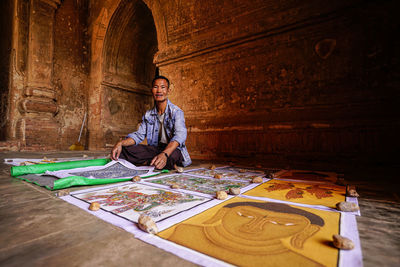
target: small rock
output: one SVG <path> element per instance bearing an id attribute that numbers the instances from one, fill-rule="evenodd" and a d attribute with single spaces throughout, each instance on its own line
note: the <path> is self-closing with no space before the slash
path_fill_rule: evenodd
<path id="1" fill-rule="evenodd" d="M 333 236 L 333 243 L 335 247 L 340 249 L 349 250 L 353 249 L 355 246 L 352 240 L 349 239 L 345 237 L 336 234 L 334 235 Z"/>
<path id="2" fill-rule="evenodd" d="M 98 211 L 100 208 L 100 204 L 97 202 L 92 202 L 89 207 L 89 210 L 94 211 Z"/>
<path id="3" fill-rule="evenodd" d="M 156 234 L 158 233 L 158 229 L 156 224 L 149 215 L 141 214 L 139 217 L 138 221 L 138 225 L 140 229 L 151 234 Z"/>
<path id="4" fill-rule="evenodd" d="M 346 195 L 352 197 L 359 197 L 359 195 L 356 190 L 355 186 L 353 186 L 347 185 L 346 190 Z"/>
<path id="5" fill-rule="evenodd" d="M 85 154 L 84 153 L 83 158 L 87 158 L 89 156 Z"/>
<path id="6" fill-rule="evenodd" d="M 141 181 L 141 177 L 139 176 L 134 176 L 132 179 L 133 182 L 137 182 Z"/>
<path id="7" fill-rule="evenodd" d="M 214 178 L 219 179 L 223 178 L 222 177 L 222 174 L 218 174 L 218 173 L 214 175 Z"/>
<path id="8" fill-rule="evenodd" d="M 220 200 L 223 200 L 227 198 L 228 196 L 226 192 L 224 191 L 217 191 L 216 194 L 216 198 Z"/>
<path id="9" fill-rule="evenodd" d="M 262 177 L 258 176 L 257 176 L 252 179 L 252 183 L 262 183 L 263 181 Z"/>
<path id="10" fill-rule="evenodd" d="M 229 194 L 234 195 L 239 195 L 240 193 L 240 188 L 229 188 Z"/>
<path id="11" fill-rule="evenodd" d="M 180 186 L 176 184 L 172 184 L 170 187 L 173 189 L 180 189 Z"/>
<path id="12" fill-rule="evenodd" d="M 359 210 L 359 206 L 356 204 L 352 202 L 348 202 L 344 201 L 336 204 L 337 209 L 340 211 L 350 212 L 357 211 Z"/>
<path id="13" fill-rule="evenodd" d="M 239 173 L 245 173 L 247 171 L 245 169 L 241 169 L 240 168 Z"/>
<path id="14" fill-rule="evenodd" d="M 208 168 L 211 170 L 215 170 L 216 168 L 216 166 L 214 165 L 212 165 Z"/>
<path id="15" fill-rule="evenodd" d="M 58 197 L 60 197 L 69 195 L 70 193 L 69 189 L 63 189 L 58 191 L 54 194 Z"/>
<path id="16" fill-rule="evenodd" d="M 179 166 L 175 166 L 177 167 L 175 168 L 178 173 L 183 173 L 184 172 L 184 168 Z"/>

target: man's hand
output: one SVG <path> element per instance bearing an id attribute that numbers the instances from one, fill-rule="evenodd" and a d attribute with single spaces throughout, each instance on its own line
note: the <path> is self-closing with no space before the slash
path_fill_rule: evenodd
<path id="1" fill-rule="evenodd" d="M 111 154 L 111 159 L 114 160 L 118 160 L 120 155 L 122 151 L 122 146 L 126 146 L 135 145 L 135 141 L 131 138 L 127 138 L 123 140 L 121 140 L 116 143 L 112 149 Z"/>
<path id="2" fill-rule="evenodd" d="M 122 149 L 122 144 L 123 143 L 119 142 L 115 144 L 111 152 L 111 158 L 112 160 L 116 160 L 117 161 L 121 153 Z"/>
<path id="3" fill-rule="evenodd" d="M 161 153 L 152 159 L 152 160 L 150 164 L 151 165 L 155 166 L 156 169 L 163 169 L 165 166 L 167 162 L 167 155 L 166 157 L 165 153 Z"/>

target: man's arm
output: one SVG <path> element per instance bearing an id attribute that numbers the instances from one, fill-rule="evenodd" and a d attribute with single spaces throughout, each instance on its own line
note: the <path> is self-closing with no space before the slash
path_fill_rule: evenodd
<path id="1" fill-rule="evenodd" d="M 180 110 L 176 112 L 175 117 L 174 131 L 171 139 L 170 142 L 175 141 L 180 145 L 185 143 L 187 136 L 187 131 L 185 123 L 184 115 L 183 111 Z"/>
<path id="2" fill-rule="evenodd" d="M 142 121 L 140 125 L 138 130 L 135 132 L 128 134 L 127 138 L 116 143 L 112 149 L 111 154 L 111 159 L 114 160 L 118 160 L 119 157 L 122 150 L 122 146 L 128 146 L 137 144 L 143 141 L 145 137 L 147 129 L 147 126 L 145 122 L 145 116 L 142 116 Z"/>
<path id="3" fill-rule="evenodd" d="M 113 148 L 111 152 L 111 159 L 114 160 L 118 160 L 118 159 L 120 155 L 122 150 L 122 146 L 127 146 L 134 145 L 136 144 L 134 140 L 133 139 L 128 137 L 129 138 L 127 138 L 116 143 Z"/>

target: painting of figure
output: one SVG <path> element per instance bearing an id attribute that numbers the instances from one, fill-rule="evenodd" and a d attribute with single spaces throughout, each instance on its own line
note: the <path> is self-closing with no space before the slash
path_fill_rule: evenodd
<path id="1" fill-rule="evenodd" d="M 338 233 L 340 213 L 320 211 L 279 203 L 255 201 L 243 198 L 236 197 L 209 210 L 164 231 L 159 234 L 163 238 L 235 265 L 244 266 L 336 266 L 338 258 L 338 250 L 328 245 L 327 241 L 334 234 Z"/>
<path id="2" fill-rule="evenodd" d="M 217 174 L 220 174 L 222 177 L 222 179 L 230 179 L 243 181 L 250 182 L 254 177 L 258 176 L 265 177 L 266 173 L 267 172 L 261 171 L 248 169 L 244 169 L 233 167 L 225 167 L 221 168 L 218 168 L 213 170 L 202 168 L 204 169 L 197 169 L 189 171 L 187 172 L 191 174 L 204 176 L 209 177 L 213 177 Z"/>
<path id="3" fill-rule="evenodd" d="M 93 202 L 98 202 L 102 209 L 106 210 L 132 221 L 137 222 L 138 217 L 143 213 L 153 218 L 154 221 L 159 221 L 185 210 L 191 209 L 193 207 L 210 200 L 203 197 L 199 197 L 188 194 L 173 192 L 169 190 L 165 190 L 145 185 L 136 184 L 132 185 L 118 186 L 110 188 L 98 190 L 86 193 L 72 195 L 75 197 L 90 203 Z"/>
<path id="4" fill-rule="evenodd" d="M 230 188 L 242 188 L 250 184 L 247 182 L 243 182 L 219 179 L 198 177 L 181 174 L 177 175 L 169 176 L 157 179 L 147 180 L 146 181 L 157 184 L 168 186 L 177 185 L 179 188 L 192 191 L 213 195 L 218 191 L 229 191 Z"/>

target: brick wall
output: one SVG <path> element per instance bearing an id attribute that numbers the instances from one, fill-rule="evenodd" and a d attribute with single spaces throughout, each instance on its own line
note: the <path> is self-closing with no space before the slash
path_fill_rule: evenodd
<path id="1" fill-rule="evenodd" d="M 398 24 L 395 20 L 394 1 L 381 2 L 339 1 L 326 5 L 318 1 L 278 1 L 176 1 L 176 5 L 165 2 L 168 47 L 159 52 L 156 62 L 164 74 L 170 77 L 175 87 L 171 99 L 184 109 L 189 129 L 188 146 L 192 156 L 200 158 L 215 158 L 239 156 L 270 158 L 271 154 L 277 157 L 320 160 L 347 159 L 369 161 L 378 160 L 393 160 L 392 155 L 400 148 L 396 137 L 399 127 L 397 107 L 398 103 L 398 43 L 392 36 Z"/>

